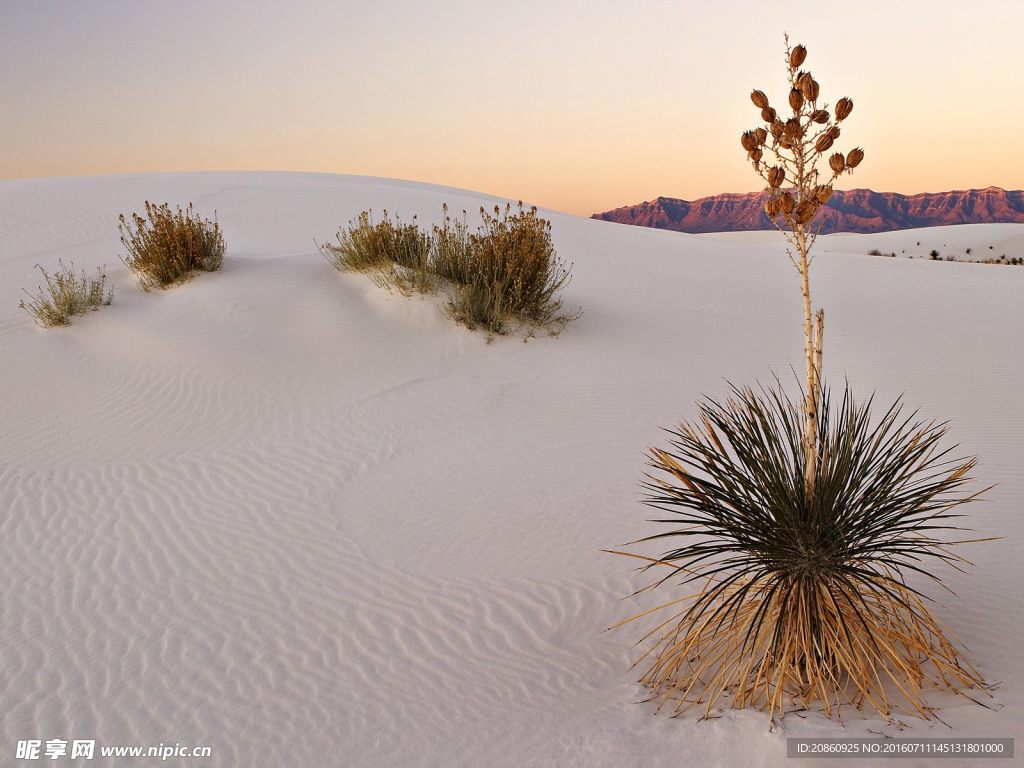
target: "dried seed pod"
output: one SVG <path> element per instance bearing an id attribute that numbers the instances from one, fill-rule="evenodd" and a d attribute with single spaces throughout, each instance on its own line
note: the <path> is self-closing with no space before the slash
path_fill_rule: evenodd
<path id="1" fill-rule="evenodd" d="M 832 195 L 833 190 L 830 185 L 819 185 L 815 191 L 815 196 L 819 203 L 823 205 L 828 202 Z"/>
<path id="2" fill-rule="evenodd" d="M 814 102 L 817 100 L 819 93 L 819 86 L 817 82 L 808 76 L 800 86 L 801 93 L 807 101 Z"/>
<path id="3" fill-rule="evenodd" d="M 823 124 L 828 122 L 829 118 L 829 112 L 823 109 L 819 109 L 814 112 L 811 117 L 812 121 L 819 124 Z"/>
<path id="4" fill-rule="evenodd" d="M 773 199 L 770 199 L 765 203 L 764 210 L 767 216 L 772 219 L 776 218 L 779 212 L 779 204 L 777 200 Z"/>
<path id="5" fill-rule="evenodd" d="M 819 136 L 815 143 L 815 150 L 820 153 L 827 151 L 833 145 L 834 141 L 828 133 L 822 134 L 824 135 Z"/>
<path id="6" fill-rule="evenodd" d="M 802 45 L 798 45 L 791 50 L 789 62 L 791 69 L 796 69 L 803 63 L 806 58 L 807 52 L 806 48 Z"/>
<path id="7" fill-rule="evenodd" d="M 846 165 L 845 159 L 842 153 L 837 152 L 832 155 L 829 160 L 829 165 L 833 172 L 837 174 L 843 172 Z"/>
<path id="8" fill-rule="evenodd" d="M 811 74 L 809 72 L 801 70 L 798 74 L 795 81 L 798 88 L 802 88 L 804 82 L 811 78 Z"/>
<path id="9" fill-rule="evenodd" d="M 785 180 L 785 172 L 781 167 L 775 166 L 768 171 L 767 178 L 769 185 L 774 188 L 781 187 Z"/>
<path id="10" fill-rule="evenodd" d="M 825 134 L 829 136 L 834 140 L 838 139 L 841 133 L 839 126 L 833 125 Z"/>
<path id="11" fill-rule="evenodd" d="M 803 95 L 799 89 L 793 88 L 789 94 L 789 104 L 794 111 L 798 111 L 802 106 L 804 102 L 804 98 Z"/>
<path id="12" fill-rule="evenodd" d="M 745 150 L 750 151 L 757 147 L 757 141 L 753 131 L 744 131 L 741 137 L 741 144 Z"/>
<path id="13" fill-rule="evenodd" d="M 792 142 L 784 137 L 778 140 L 779 146 L 785 149 L 790 149 L 794 146 Z"/>
<path id="14" fill-rule="evenodd" d="M 843 97 L 836 103 L 835 110 L 836 119 L 840 121 L 844 120 L 851 114 L 853 107 L 853 101 L 847 97 Z"/>
<path id="15" fill-rule="evenodd" d="M 812 219 L 817 209 L 817 202 L 806 198 L 798 204 L 794 211 L 794 219 L 800 224 L 806 224 Z"/>
<path id="16" fill-rule="evenodd" d="M 864 150 L 858 147 L 850 151 L 845 162 L 849 168 L 856 168 L 864 158 Z"/>
<path id="17" fill-rule="evenodd" d="M 748 156 L 755 166 L 758 165 L 763 155 L 762 151 L 759 149 L 755 149 L 749 152 L 748 151 Z"/>
<path id="18" fill-rule="evenodd" d="M 764 92 L 757 90 L 753 90 L 751 94 L 751 99 L 755 106 L 762 109 L 769 106 L 768 100 Z"/>
<path id="19" fill-rule="evenodd" d="M 781 120 L 777 119 L 772 122 L 770 127 L 770 131 L 773 136 L 777 139 L 783 135 L 784 131 L 784 124 Z"/>
<path id="20" fill-rule="evenodd" d="M 777 199 L 780 211 L 785 214 L 789 214 L 794 209 L 794 200 L 791 194 L 787 192 L 780 194 Z"/>
<path id="21" fill-rule="evenodd" d="M 798 138 L 803 135 L 799 119 L 795 118 L 791 118 L 785 122 L 784 135 L 791 140 Z"/>
<path id="22" fill-rule="evenodd" d="M 775 121 L 777 114 L 775 109 L 769 106 L 765 107 L 761 110 L 761 116 L 763 120 L 767 123 L 771 123 Z"/>
<path id="23" fill-rule="evenodd" d="M 767 131 L 763 128 L 759 127 L 754 130 L 754 134 L 758 147 L 766 143 L 767 137 Z"/>

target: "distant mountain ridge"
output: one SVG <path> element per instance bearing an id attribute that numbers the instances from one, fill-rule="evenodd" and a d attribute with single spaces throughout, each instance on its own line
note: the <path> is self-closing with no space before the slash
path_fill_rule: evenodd
<path id="1" fill-rule="evenodd" d="M 908 195 L 860 189 L 836 191 L 821 212 L 823 233 L 838 232 L 868 233 L 943 225 L 977 223 L 1024 223 L 1024 191 L 1009 191 L 996 187 L 977 189 Z M 594 214 L 591 218 L 621 223 L 691 233 L 762 230 L 774 228 L 763 210 L 767 196 L 765 192 L 751 193 L 725 193 L 691 201 L 662 197 L 651 201 Z"/>

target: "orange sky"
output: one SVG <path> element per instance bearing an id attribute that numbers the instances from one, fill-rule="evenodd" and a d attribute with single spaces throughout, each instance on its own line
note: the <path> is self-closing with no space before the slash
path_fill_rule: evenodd
<path id="1" fill-rule="evenodd" d="M 40 1 L 5 4 L 0 25 L 0 99 L 0 178 L 187 170 L 270 169 L 353 173 L 429 181 L 500 194 L 583 215 L 664 195 L 687 198 L 759 187 L 737 139 L 757 118 L 747 94 L 757 86 L 780 102 L 783 96 L 782 25 L 811 51 L 806 65 L 821 83 L 825 99 L 852 96 L 856 106 L 838 147 L 865 146 L 867 159 L 845 185 L 908 193 L 985 186 L 1024 187 L 1024 157 L 1019 136 L 1024 113 L 1018 36 L 1024 27 L 1024 3 L 984 1 L 786 3 L 790 19 L 770 19 L 762 2 L 638 2 L 526 0 L 500 5 L 459 0 L 424 3 L 179 1 L 173 4 Z"/>

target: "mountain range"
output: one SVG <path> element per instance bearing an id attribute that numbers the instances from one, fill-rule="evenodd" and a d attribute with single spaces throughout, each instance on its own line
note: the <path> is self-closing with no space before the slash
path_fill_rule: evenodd
<path id="1" fill-rule="evenodd" d="M 996 187 L 977 189 L 908 195 L 860 189 L 834 192 L 830 200 L 821 210 L 822 232 L 853 232 L 868 233 L 943 225 L 975 223 L 1024 223 L 1024 191 L 1009 191 Z M 750 193 L 726 193 L 689 201 L 675 198 L 659 197 L 651 201 L 594 214 L 591 218 L 621 223 L 692 233 L 762 230 L 774 228 L 764 211 L 767 192 Z"/>

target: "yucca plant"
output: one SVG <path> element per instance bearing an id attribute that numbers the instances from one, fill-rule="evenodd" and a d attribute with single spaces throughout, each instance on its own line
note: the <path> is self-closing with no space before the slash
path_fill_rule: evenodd
<path id="1" fill-rule="evenodd" d="M 786 38 L 790 117 L 783 123 L 760 90 L 751 95 L 768 127 L 745 132 L 741 140 L 756 170 L 768 183 L 767 213 L 788 239 L 790 259 L 800 275 L 805 336 L 805 377 L 795 401 L 778 380 L 768 389 L 733 388 L 727 400 L 700 402 L 698 420 L 670 431 L 669 448 L 650 450 L 646 503 L 664 514 L 652 522 L 673 526 L 633 543 L 674 542 L 673 548 L 658 557 L 635 551 L 616 552 L 643 560 L 643 569 L 665 571 L 641 593 L 671 583 L 684 585 L 687 592 L 621 623 L 662 617 L 639 641 L 648 646 L 637 663 L 647 665 L 641 679 L 656 700 L 680 712 L 697 705 L 706 717 L 718 705 L 765 708 L 773 722 L 792 708 L 820 707 L 830 717 L 844 704 L 870 706 L 888 718 L 898 705 L 926 719 L 933 715 L 925 694 L 932 684 L 960 693 L 985 687 L 982 679 L 932 614 L 923 587 L 942 583 L 933 566 L 966 564 L 949 546 L 976 539 L 961 539 L 960 508 L 985 492 L 966 490 L 975 458 L 952 458 L 953 448 L 942 447 L 946 426 L 904 415 L 900 401 L 874 419 L 871 399 L 859 406 L 847 386 L 837 403 L 822 379 L 823 310 L 813 311 L 808 277 L 818 209 L 829 199 L 832 181 L 861 162 L 863 151 L 829 157 L 829 173 L 823 177 L 815 166 L 839 135 L 838 122 L 849 116 L 853 102 L 841 98 L 831 116 L 812 75 L 800 69 L 807 55 L 804 46 L 790 47 Z M 776 158 L 771 166 L 764 161 L 765 149 Z"/>

